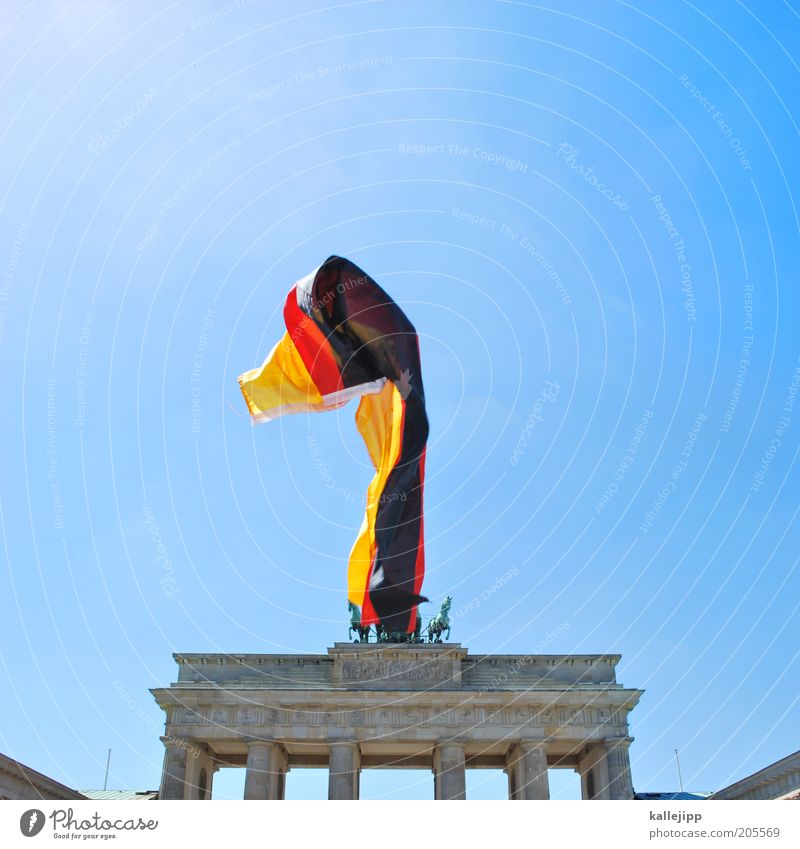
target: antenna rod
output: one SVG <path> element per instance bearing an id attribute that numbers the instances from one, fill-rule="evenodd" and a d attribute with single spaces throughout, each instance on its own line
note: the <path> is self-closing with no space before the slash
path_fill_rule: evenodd
<path id="1" fill-rule="evenodd" d="M 107 786 L 109 770 L 111 757 L 111 753 L 112 749 L 110 747 L 108 750 L 107 762 L 103 790 L 105 791 L 107 790 Z"/>
<path id="2" fill-rule="evenodd" d="M 678 774 L 680 791 L 683 792 L 684 790 L 682 777 L 679 758 L 679 753 L 677 748 L 673 751 L 675 752 L 675 756 Z"/>

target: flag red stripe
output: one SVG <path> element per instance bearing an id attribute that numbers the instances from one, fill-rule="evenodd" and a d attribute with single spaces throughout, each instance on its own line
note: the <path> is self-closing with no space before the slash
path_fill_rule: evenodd
<path id="1" fill-rule="evenodd" d="M 344 389 L 338 366 L 326 338 L 313 319 L 300 308 L 297 302 L 296 285 L 289 292 L 284 309 L 284 320 L 290 337 L 320 394 L 324 396 Z"/>

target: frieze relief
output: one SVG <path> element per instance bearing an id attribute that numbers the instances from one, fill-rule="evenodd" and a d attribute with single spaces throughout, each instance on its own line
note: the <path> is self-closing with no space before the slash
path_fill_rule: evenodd
<path id="1" fill-rule="evenodd" d="M 238 710 L 236 713 L 236 720 L 239 725 L 246 725 L 259 724 L 262 722 L 261 711 L 250 708 L 244 708 Z"/>
<path id="2" fill-rule="evenodd" d="M 626 711 L 612 707 L 583 706 L 535 705 L 507 707 L 487 705 L 459 705 L 395 707 L 391 705 L 367 708 L 356 708 L 342 704 L 325 708 L 317 703 L 293 709 L 274 707 L 221 707 L 205 706 L 172 708 L 170 720 L 172 725 L 215 725 L 225 728 L 285 727 L 292 726 L 357 728 L 362 727 L 379 728 L 383 727 L 406 728 L 444 726 L 469 729 L 483 726 L 494 727 L 519 728 L 526 727 L 607 726 L 626 725 Z"/>
<path id="3" fill-rule="evenodd" d="M 452 671 L 452 664 L 447 662 L 431 661 L 393 660 L 389 661 L 359 659 L 342 661 L 342 680 L 351 682 L 400 681 L 431 681 L 442 682 L 450 679 Z"/>

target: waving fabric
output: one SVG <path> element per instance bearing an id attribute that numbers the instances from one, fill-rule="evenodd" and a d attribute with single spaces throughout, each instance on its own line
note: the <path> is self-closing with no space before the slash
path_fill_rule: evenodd
<path id="1" fill-rule="evenodd" d="M 321 411 L 342 406 L 352 398 L 361 397 L 355 420 L 377 473 L 368 487 L 366 515 L 350 556 L 348 575 L 348 599 L 362 608 L 362 625 L 381 624 L 388 632 L 408 632 L 414 629 L 417 604 L 427 599 L 420 595 L 424 573 L 423 500 L 425 453 L 428 431 L 417 332 L 403 311 L 371 277 L 347 259 L 334 255 L 292 287 L 284 307 L 285 333 L 262 366 L 238 377 L 253 422 L 269 421 L 287 413 Z"/>

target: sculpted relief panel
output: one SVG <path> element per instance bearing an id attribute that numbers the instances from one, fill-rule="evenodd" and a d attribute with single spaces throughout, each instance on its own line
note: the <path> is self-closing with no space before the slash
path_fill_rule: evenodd
<path id="1" fill-rule="evenodd" d="M 384 660 L 362 659 L 342 661 L 342 680 L 346 682 L 382 682 L 386 680 L 387 684 L 401 682 L 443 682 L 449 680 L 452 672 L 452 664 L 445 661 Z"/>
<path id="2" fill-rule="evenodd" d="M 412 733 L 414 728 L 427 729 L 443 726 L 468 733 L 479 728 L 504 728 L 506 734 L 511 729 L 538 728 L 551 735 L 570 727 L 608 727 L 625 726 L 627 717 L 624 709 L 616 706 L 539 704 L 505 705 L 495 703 L 477 704 L 431 703 L 426 704 L 410 704 L 399 706 L 391 704 L 359 707 L 345 703 L 333 704 L 308 703 L 290 708 L 252 705 L 242 707 L 210 705 L 174 707 L 171 712 L 170 726 L 212 726 L 219 730 L 247 733 L 284 733 L 293 727 L 317 728 L 323 731 L 327 728 L 358 728 L 407 730 Z"/>

